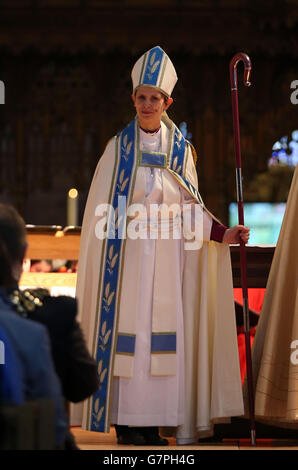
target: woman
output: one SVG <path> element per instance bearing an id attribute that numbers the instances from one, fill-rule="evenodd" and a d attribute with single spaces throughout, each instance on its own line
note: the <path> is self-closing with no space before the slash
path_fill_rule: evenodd
<path id="1" fill-rule="evenodd" d="M 119 443 L 157 445 L 164 445 L 168 442 L 158 436 L 158 426 L 173 426 L 177 428 L 177 443 L 181 444 L 195 442 L 196 430 L 210 428 L 214 418 L 243 414 L 243 408 L 235 324 L 231 272 L 228 243 L 238 243 L 241 237 L 247 243 L 249 228 L 238 226 L 228 229 L 219 223 L 206 209 L 198 192 L 193 148 L 166 114 L 173 101 L 171 94 L 177 80 L 175 69 L 167 54 L 159 47 L 155 47 L 142 56 L 132 70 L 133 92 L 132 98 L 138 116 L 121 133 L 109 142 L 96 170 L 90 190 L 84 216 L 81 240 L 77 289 L 83 327 L 93 355 L 97 360 L 101 383 L 98 391 L 84 406 L 84 427 L 91 430 L 108 432 L 110 423 L 115 424 Z M 219 337 L 219 331 L 226 335 L 224 342 Z M 224 244 L 210 242 L 215 240 Z"/>

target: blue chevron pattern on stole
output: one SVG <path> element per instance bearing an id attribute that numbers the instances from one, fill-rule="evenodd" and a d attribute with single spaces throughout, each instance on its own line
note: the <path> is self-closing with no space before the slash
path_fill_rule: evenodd
<path id="1" fill-rule="evenodd" d="M 181 175 L 175 173 L 175 177 L 176 176 L 178 181 L 180 181 L 181 185 L 191 194 L 198 203 L 204 206 L 204 204 L 201 196 L 197 189 Z"/>
<path id="2" fill-rule="evenodd" d="M 99 306 L 100 316 L 100 321 L 98 332 L 97 354 L 96 358 L 98 365 L 100 381 L 99 388 L 92 397 L 91 430 L 105 432 L 107 427 L 108 413 L 108 400 L 109 382 L 113 378 L 109 376 L 112 372 L 111 362 L 113 357 L 113 333 L 116 326 L 116 319 L 118 315 L 116 301 L 119 289 L 120 269 L 120 261 L 122 250 L 123 237 L 118 236 L 118 231 L 117 220 L 111 220 L 108 233 L 115 237 L 107 239 L 106 256 L 103 267 L 103 279 L 101 287 L 101 302 Z M 128 205 L 133 169 L 135 160 L 135 147 L 134 143 L 135 137 L 135 119 L 123 130 L 119 137 L 120 151 L 120 159 L 117 171 L 111 203 L 115 211 L 118 206 L 118 196 L 125 196 Z"/>

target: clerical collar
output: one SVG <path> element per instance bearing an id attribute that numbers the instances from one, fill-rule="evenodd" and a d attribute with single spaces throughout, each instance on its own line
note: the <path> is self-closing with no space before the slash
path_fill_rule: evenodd
<path id="1" fill-rule="evenodd" d="M 155 130 L 147 130 L 143 129 L 140 125 L 140 129 L 147 134 L 153 135 L 155 134 L 160 130 L 161 126 Z"/>

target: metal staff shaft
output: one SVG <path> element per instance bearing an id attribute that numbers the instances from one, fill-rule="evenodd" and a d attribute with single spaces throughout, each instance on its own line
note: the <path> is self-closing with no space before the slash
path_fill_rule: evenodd
<path id="1" fill-rule="evenodd" d="M 233 121 L 236 168 L 236 181 L 239 224 L 244 225 L 243 197 L 242 186 L 241 156 L 240 143 L 239 117 L 238 102 L 237 77 L 237 65 L 239 61 L 243 61 L 245 66 L 244 75 L 244 84 L 250 87 L 250 80 L 251 62 L 249 56 L 243 53 L 238 53 L 230 60 L 230 79 L 232 99 Z M 254 395 L 253 386 L 252 363 L 251 355 L 250 332 L 250 326 L 248 300 L 247 277 L 246 248 L 244 243 L 240 238 L 240 254 L 241 278 L 243 298 L 243 311 L 244 325 L 245 341 L 246 359 L 247 381 L 249 405 L 250 426 L 251 436 L 251 445 L 256 446 L 255 418 L 254 413 Z"/>

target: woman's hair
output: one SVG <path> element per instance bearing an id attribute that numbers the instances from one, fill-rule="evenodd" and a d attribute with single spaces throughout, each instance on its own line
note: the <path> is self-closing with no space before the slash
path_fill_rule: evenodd
<path id="1" fill-rule="evenodd" d="M 15 209 L 11 206 L 0 203 L 0 285 L 5 285 L 10 284 L 13 280 L 12 270 L 16 262 L 22 263 L 26 247 L 26 230 L 24 221 Z"/>

